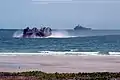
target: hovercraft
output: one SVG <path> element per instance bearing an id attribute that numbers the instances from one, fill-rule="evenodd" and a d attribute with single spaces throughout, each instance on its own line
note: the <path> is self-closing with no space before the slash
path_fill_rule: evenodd
<path id="1" fill-rule="evenodd" d="M 21 37 L 26 38 L 39 37 L 46 37 L 51 36 L 52 32 L 52 29 L 48 27 L 43 27 L 39 29 L 38 29 L 35 27 L 31 29 L 28 27 L 24 29 L 23 32 L 23 36 Z"/>

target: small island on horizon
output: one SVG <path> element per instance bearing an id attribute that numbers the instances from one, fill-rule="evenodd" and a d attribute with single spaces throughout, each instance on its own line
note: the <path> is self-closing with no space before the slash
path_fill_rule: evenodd
<path id="1" fill-rule="evenodd" d="M 75 26 L 74 30 L 93 30 L 91 28 L 87 28 L 82 26 L 78 24 L 79 25 Z"/>

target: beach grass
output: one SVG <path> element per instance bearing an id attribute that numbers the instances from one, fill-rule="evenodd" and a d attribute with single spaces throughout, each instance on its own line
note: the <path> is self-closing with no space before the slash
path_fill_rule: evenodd
<path id="1" fill-rule="evenodd" d="M 82 72 L 76 73 L 56 73 L 58 72 L 54 73 L 47 73 L 39 71 L 30 71 L 28 72 L 16 72 L 12 73 L 8 72 L 0 72 L 0 80 L 116 80 L 120 79 L 120 72 L 116 73 L 108 72 L 100 72 L 86 73 L 80 73 Z"/>

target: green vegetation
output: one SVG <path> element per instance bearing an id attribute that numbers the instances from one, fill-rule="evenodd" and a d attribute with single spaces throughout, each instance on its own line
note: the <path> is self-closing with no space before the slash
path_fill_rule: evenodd
<path id="1" fill-rule="evenodd" d="M 16 73 L 2 72 L 0 72 L 0 80 L 109 80 L 120 79 L 120 72 L 118 73 L 101 72 L 91 73 L 56 73 L 58 72 L 54 73 L 46 73 L 39 71 L 31 71 L 29 72 L 23 72 L 19 73 L 21 72 Z"/>

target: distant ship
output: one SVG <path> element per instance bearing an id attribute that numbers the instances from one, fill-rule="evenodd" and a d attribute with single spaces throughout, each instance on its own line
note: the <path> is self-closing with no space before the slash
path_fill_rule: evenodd
<path id="1" fill-rule="evenodd" d="M 76 30 L 91 30 L 91 28 L 86 28 L 79 25 L 78 25 L 73 29 Z"/>

